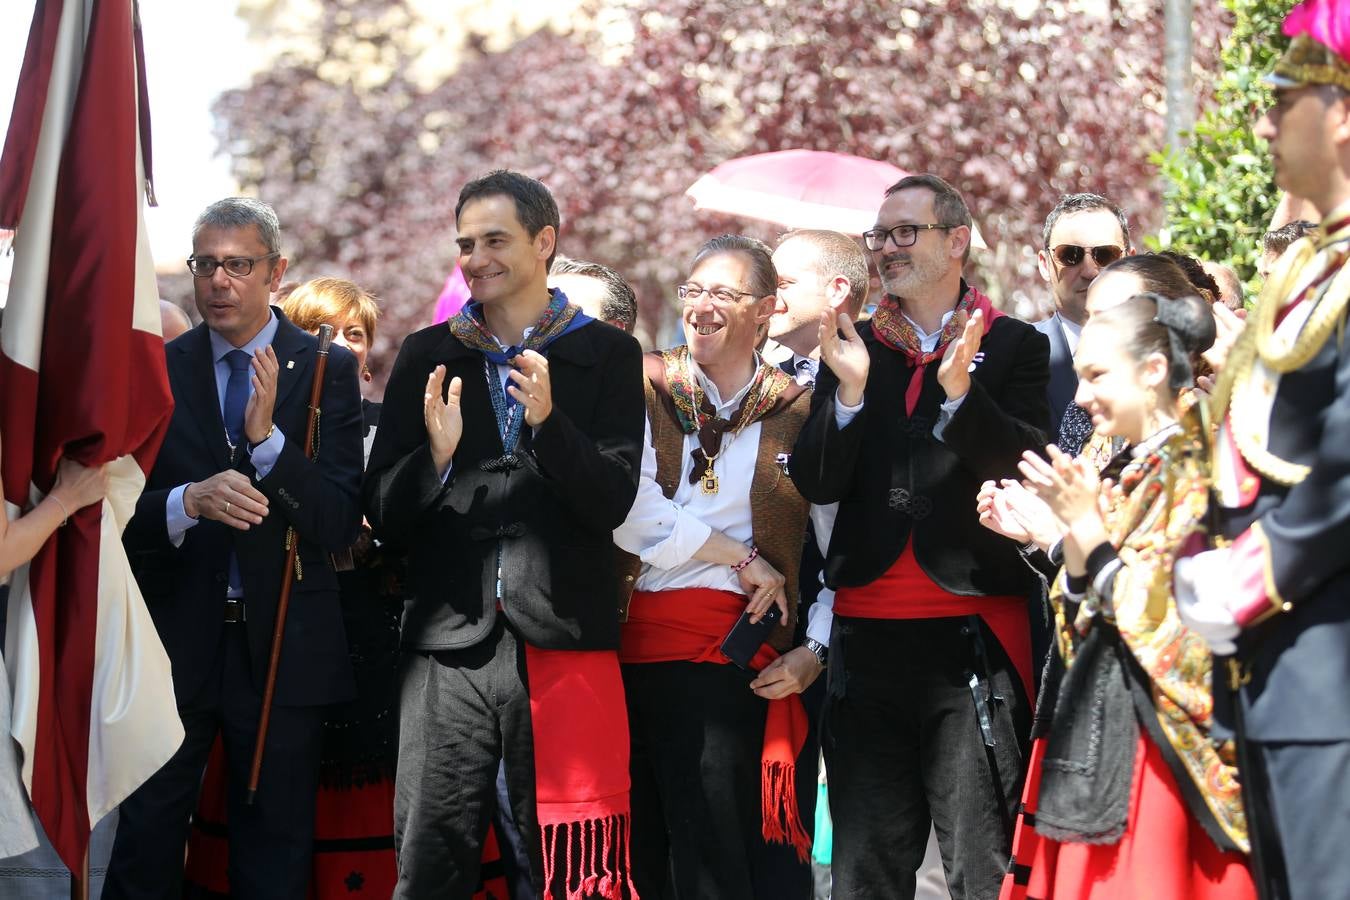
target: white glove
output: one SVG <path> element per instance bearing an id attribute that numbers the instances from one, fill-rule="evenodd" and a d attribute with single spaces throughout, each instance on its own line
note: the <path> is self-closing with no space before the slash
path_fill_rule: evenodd
<path id="1" fill-rule="evenodd" d="M 1241 631 L 1223 598 L 1233 594 L 1229 568 L 1229 552 L 1225 550 L 1211 550 L 1177 561 L 1174 567 L 1174 594 L 1179 616 L 1184 624 L 1203 639 L 1215 655 L 1227 656 L 1236 652 L 1236 639 Z"/>

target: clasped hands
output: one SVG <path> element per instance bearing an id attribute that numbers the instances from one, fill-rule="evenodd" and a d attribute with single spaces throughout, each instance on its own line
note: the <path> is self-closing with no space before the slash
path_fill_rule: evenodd
<path id="1" fill-rule="evenodd" d="M 434 464 L 437 470 L 443 472 L 448 468 L 463 433 L 463 420 L 461 408 L 463 380 L 457 376 L 451 379 L 448 388 L 445 387 L 446 366 L 438 365 L 428 376 L 424 397 L 424 421 Z M 524 424 L 532 428 L 538 428 L 551 414 L 553 405 L 548 360 L 535 350 L 524 350 L 509 361 L 512 368 L 505 391 L 524 409 Z"/>
<path id="2" fill-rule="evenodd" d="M 1109 481 L 1101 482 L 1089 461 L 1072 458 L 1051 444 L 1046 449 L 1048 459 L 1028 450 L 1018 465 L 1024 481 L 1006 479 L 1000 482 L 985 481 L 978 495 L 976 503 L 982 525 L 1021 543 L 1031 542 L 1046 550 L 1062 537 L 1066 566 L 1072 575 L 1083 574 L 1087 555 L 1107 538 L 1104 520 L 1105 509 L 1119 490 Z"/>

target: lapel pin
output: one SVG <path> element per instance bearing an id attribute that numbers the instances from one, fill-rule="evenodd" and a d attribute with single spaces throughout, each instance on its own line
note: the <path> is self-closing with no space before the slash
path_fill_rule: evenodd
<path id="1" fill-rule="evenodd" d="M 294 367 L 294 360 L 288 360 L 286 367 L 288 370 L 292 370 Z"/>

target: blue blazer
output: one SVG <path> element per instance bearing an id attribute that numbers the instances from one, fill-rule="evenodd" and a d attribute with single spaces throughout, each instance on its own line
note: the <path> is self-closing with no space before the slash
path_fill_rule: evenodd
<path id="1" fill-rule="evenodd" d="M 1050 347 L 1049 366 L 1049 380 L 1046 393 L 1051 419 L 1050 435 L 1052 439 L 1059 433 L 1060 424 L 1065 411 L 1075 396 L 1078 382 L 1074 368 L 1072 354 L 1065 336 L 1060 315 L 1057 311 L 1048 318 L 1034 324 L 1034 328 L 1048 338 Z"/>
<path id="2" fill-rule="evenodd" d="M 141 590 L 171 662 L 178 705 L 187 705 L 205 686 L 220 653 L 229 552 L 237 554 L 243 585 L 252 675 L 260 693 L 265 679 L 285 556 L 285 528 L 296 526 L 302 577 L 293 585 L 275 697 L 277 704 L 297 706 L 329 704 L 354 697 L 354 684 L 334 571 L 328 554 L 351 545 L 358 533 L 363 428 L 355 356 L 334 344 L 326 367 L 316 461 L 303 454 L 310 388 L 317 355 L 317 338 L 291 324 L 275 306 L 278 328 L 272 345 L 281 365 L 273 420 L 286 437 L 283 450 L 268 476 L 260 480 L 242 449 L 233 464 L 269 499 L 269 512 L 262 524 L 242 532 L 206 518 L 187 530 L 180 546 L 174 547 L 167 535 L 166 502 L 175 486 L 202 480 L 231 467 L 220 408 L 208 331 L 203 324 L 165 345 L 166 362 L 175 407 L 166 437 L 123 539 Z"/>

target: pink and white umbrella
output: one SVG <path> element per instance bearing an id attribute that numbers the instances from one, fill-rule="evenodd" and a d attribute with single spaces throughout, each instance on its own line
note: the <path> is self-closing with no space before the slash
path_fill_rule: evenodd
<path id="1" fill-rule="evenodd" d="M 820 228 L 858 236 L 874 226 L 876 213 L 886 189 L 909 173 L 890 163 L 841 153 L 795 149 L 757 154 L 726 161 L 700 178 L 686 191 L 698 209 L 720 212 L 771 222 L 793 228 Z M 972 237 L 973 247 L 986 248 L 977 228 Z"/>

